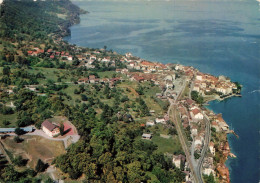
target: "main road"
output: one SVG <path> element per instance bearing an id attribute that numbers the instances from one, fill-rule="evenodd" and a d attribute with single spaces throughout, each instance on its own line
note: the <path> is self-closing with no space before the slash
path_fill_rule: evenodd
<path id="1" fill-rule="evenodd" d="M 207 115 L 204 114 L 204 121 L 206 125 L 205 134 L 205 139 L 203 148 L 201 154 L 201 156 L 198 163 L 196 172 L 197 172 L 199 180 L 201 181 L 199 182 L 203 182 L 203 181 L 201 173 L 201 169 L 204 158 L 208 149 L 209 143 L 211 137 L 210 128 L 210 122 Z"/>
<path id="2" fill-rule="evenodd" d="M 183 134 L 179 123 L 177 119 L 177 104 L 178 102 L 181 98 L 183 91 L 184 91 L 187 84 L 186 82 L 183 82 L 183 85 L 181 91 L 180 91 L 175 99 L 176 100 L 168 98 L 170 105 L 168 109 L 168 115 L 173 122 L 174 122 L 178 135 L 179 139 L 183 149 L 186 156 L 186 159 L 188 163 L 189 164 L 193 179 L 193 182 L 197 183 L 201 183 L 200 182 L 198 178 L 198 175 L 194 165 L 191 159 L 191 156 L 190 151 L 186 143 L 185 138 Z"/>
<path id="3" fill-rule="evenodd" d="M 207 115 L 204 114 L 204 121 L 206 125 L 205 134 L 205 139 L 203 148 L 201 153 L 201 157 L 200 157 L 197 165 L 194 161 L 193 162 L 191 156 L 193 156 L 193 154 L 191 154 L 191 152 L 186 143 L 184 135 L 181 129 L 180 124 L 177 119 L 177 104 L 179 100 L 180 100 L 183 93 L 187 84 L 187 82 L 184 82 L 182 88 L 175 99 L 176 100 L 168 98 L 170 105 L 168 109 L 168 115 L 172 120 L 174 123 L 176 127 L 177 132 L 182 146 L 186 156 L 186 159 L 190 167 L 193 178 L 193 182 L 198 183 L 202 183 L 204 182 L 202 176 L 201 169 L 204 158 L 208 149 L 208 145 L 210 140 L 210 122 L 207 116 Z"/>

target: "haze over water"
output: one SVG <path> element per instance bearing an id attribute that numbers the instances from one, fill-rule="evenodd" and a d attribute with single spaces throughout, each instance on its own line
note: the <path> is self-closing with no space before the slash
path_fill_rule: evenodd
<path id="1" fill-rule="evenodd" d="M 227 163 L 231 171 L 231 181 L 234 183 L 255 183 L 259 182 L 259 170 L 260 160 L 259 161 L 260 120 L 260 14 L 258 1 L 250 0 L 246 1 L 230 0 L 224 1 L 202 0 L 190 1 L 181 0 L 177 1 L 91 1 L 73 2 L 91 13 L 81 16 L 81 23 L 71 28 L 71 37 L 65 38 L 71 43 L 81 46 L 97 48 L 103 48 L 105 44 L 108 48 L 123 54 L 127 52 L 130 52 L 139 57 L 152 61 L 158 61 L 164 63 L 177 63 L 193 66 L 204 72 L 216 75 L 225 75 L 229 77 L 234 81 L 238 81 L 243 85 L 242 98 L 234 98 L 226 100 L 222 102 L 211 102 L 210 109 L 217 113 L 222 113 L 224 118 L 230 126 L 232 126 L 240 138 L 238 139 L 231 135 L 229 136 L 229 140 L 233 153 L 237 154 L 237 159 L 230 159 Z"/>

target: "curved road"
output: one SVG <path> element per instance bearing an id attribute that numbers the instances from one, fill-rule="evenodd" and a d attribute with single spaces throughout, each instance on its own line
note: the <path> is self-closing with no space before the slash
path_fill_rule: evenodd
<path id="1" fill-rule="evenodd" d="M 176 128 L 178 135 L 179 138 L 183 149 L 185 153 L 186 159 L 190 167 L 193 179 L 193 180 L 195 183 L 199 183 L 198 174 L 196 170 L 196 168 L 191 159 L 191 155 L 188 147 L 185 141 L 184 135 L 183 134 L 181 130 L 181 128 L 177 120 L 177 104 L 180 99 L 183 92 L 184 91 L 187 84 L 186 82 L 183 82 L 183 85 L 181 90 L 178 94 L 175 100 L 168 98 L 170 105 L 168 109 L 168 116 L 172 118 Z"/>
<path id="2" fill-rule="evenodd" d="M 204 121 L 206 125 L 205 134 L 205 139 L 203 148 L 201 154 L 201 156 L 198 163 L 197 169 L 196 171 L 198 175 L 199 181 L 203 183 L 204 182 L 202 176 L 201 169 L 204 158 L 208 149 L 208 147 L 211 135 L 210 130 L 210 122 L 207 116 L 204 113 Z"/>
<path id="3" fill-rule="evenodd" d="M 183 134 L 181 130 L 181 128 L 177 120 L 177 104 L 180 99 L 183 92 L 187 84 L 185 81 L 180 92 L 176 98 L 175 100 L 168 98 L 170 105 L 168 111 L 168 115 L 170 118 L 171 116 L 176 127 L 177 132 L 182 146 L 186 156 L 187 161 L 190 167 L 192 175 L 193 175 L 193 181 L 196 183 L 201 183 L 205 182 L 203 181 L 201 169 L 204 158 L 208 149 L 208 145 L 210 140 L 210 122 L 207 116 L 204 113 L 204 121 L 206 125 L 205 134 L 205 139 L 203 148 L 201 154 L 201 156 L 197 164 L 193 161 L 192 160 L 191 156 L 193 156 L 193 152 L 192 155 L 187 145 Z"/>

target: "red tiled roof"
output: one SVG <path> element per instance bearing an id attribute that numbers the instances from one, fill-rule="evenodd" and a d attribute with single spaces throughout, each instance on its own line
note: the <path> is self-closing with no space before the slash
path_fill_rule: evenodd
<path id="1" fill-rule="evenodd" d="M 197 114 L 201 112 L 197 109 L 193 109 L 192 112 L 195 116 Z"/>
<path id="2" fill-rule="evenodd" d="M 57 127 L 50 122 L 51 121 L 46 120 L 42 123 L 42 127 L 44 127 L 48 129 L 50 131 L 52 131 Z"/>

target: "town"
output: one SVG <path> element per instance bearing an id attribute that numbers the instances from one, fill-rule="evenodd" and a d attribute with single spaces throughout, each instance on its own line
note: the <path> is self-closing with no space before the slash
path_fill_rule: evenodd
<path id="1" fill-rule="evenodd" d="M 2 8 L 6 8 L 6 12 L 16 11 L 15 7 L 21 12 L 25 9 L 31 13 L 20 15 L 29 18 L 34 14 L 36 18 L 41 16 L 52 21 L 43 21 L 44 25 L 32 22 L 32 28 L 25 27 L 23 31 L 19 28 L 21 19 L 12 23 L 19 25 L 16 31 L 10 30 L 8 24 L 12 21 L 3 20 L 6 25 L 0 43 L 1 52 L 0 67 L 0 136 L 1 174 L 0 179 L 6 182 L 27 181 L 31 180 L 51 182 L 66 181 L 121 182 L 219 182 L 223 183 L 230 182 L 229 171 L 225 164 L 228 157 L 236 157 L 231 152 L 227 139 L 227 133 L 235 133 L 232 128 L 227 125 L 221 114 L 215 114 L 207 108 L 207 102 L 214 100 L 224 100 L 229 97 L 240 96 L 241 85 L 224 76 L 215 76 L 201 72 L 195 68 L 178 64 L 165 64 L 145 60 L 129 53 L 119 54 L 105 46 L 101 49 L 87 48 L 72 45 L 62 39 L 68 32 L 68 27 L 78 22 L 81 10 L 69 2 L 62 4 L 57 1 L 45 3 L 41 1 L 34 2 L 4 2 Z M 30 3 L 34 3 L 37 10 L 31 8 Z M 43 30 L 39 34 L 34 31 L 39 29 Z"/>

